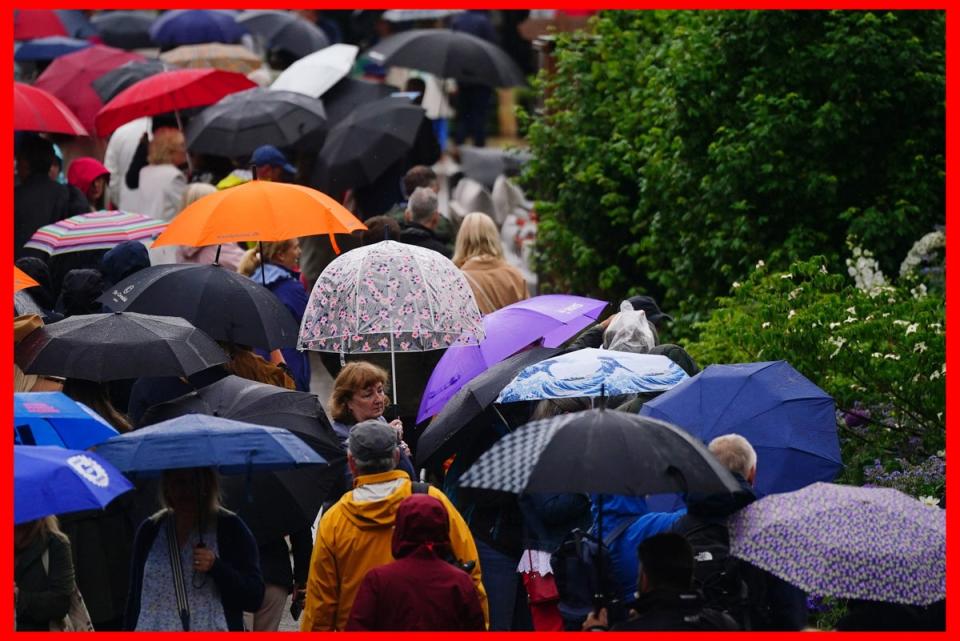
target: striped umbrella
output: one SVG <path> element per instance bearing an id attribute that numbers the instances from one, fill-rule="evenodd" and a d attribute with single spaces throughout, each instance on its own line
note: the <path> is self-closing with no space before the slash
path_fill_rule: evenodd
<path id="1" fill-rule="evenodd" d="M 52 255 L 89 250 L 109 249 L 124 241 L 154 238 L 164 230 L 167 223 L 142 214 L 116 210 L 110 211 L 103 210 L 96 212 L 74 216 L 40 228 L 25 245 Z"/>

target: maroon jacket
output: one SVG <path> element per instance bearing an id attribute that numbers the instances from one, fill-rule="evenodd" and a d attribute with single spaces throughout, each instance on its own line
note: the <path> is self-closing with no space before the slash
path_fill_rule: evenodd
<path id="1" fill-rule="evenodd" d="M 426 494 L 414 494 L 402 501 L 398 509 L 392 543 L 393 562 L 370 570 L 359 587 L 347 625 L 345 630 L 408 631 L 434 630 L 439 631 L 469 630 L 484 631 L 485 627 L 480 600 L 469 574 L 440 557 L 449 550 L 448 516 L 442 502 Z"/>

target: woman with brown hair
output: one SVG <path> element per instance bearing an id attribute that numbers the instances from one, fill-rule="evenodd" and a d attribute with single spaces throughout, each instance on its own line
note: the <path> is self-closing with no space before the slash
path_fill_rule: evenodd
<path id="1" fill-rule="evenodd" d="M 47 631 L 59 629 L 70 608 L 72 594 L 76 588 L 70 542 L 60 530 L 56 516 L 49 516 L 20 524 L 14 526 L 14 556 L 16 631 Z"/>
<path id="2" fill-rule="evenodd" d="M 494 221 L 485 213 L 475 212 L 465 217 L 457 234 L 453 259 L 454 264 L 461 269 L 470 285 L 480 312 L 486 314 L 529 297 L 525 280 L 521 272 L 506 262 L 500 238 Z"/>

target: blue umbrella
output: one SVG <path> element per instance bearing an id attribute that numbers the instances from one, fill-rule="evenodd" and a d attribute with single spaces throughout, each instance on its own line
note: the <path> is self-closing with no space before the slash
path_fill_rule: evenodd
<path id="1" fill-rule="evenodd" d="M 119 434 L 112 426 L 88 407 L 71 399 L 61 392 L 41 392 L 27 393 L 14 393 L 14 443 L 24 445 L 55 445 L 61 447 L 75 449 L 86 449 Z"/>
<path id="2" fill-rule="evenodd" d="M 150 36 L 156 44 L 163 46 L 171 46 L 212 42 L 237 43 L 248 30 L 237 23 L 232 12 L 213 10 L 188 9 L 168 11 L 161 15 L 150 27 Z"/>
<path id="3" fill-rule="evenodd" d="M 92 45 L 90 41 L 60 36 L 51 36 L 23 42 L 16 47 L 14 59 L 19 62 L 52 60 L 60 56 L 84 49 Z"/>
<path id="4" fill-rule="evenodd" d="M 125 473 L 136 473 L 142 476 L 156 476 L 164 470 L 203 467 L 213 467 L 223 474 L 239 474 L 255 470 L 272 470 L 293 468 L 311 464 L 326 464 L 325 459 L 300 439 L 286 429 L 262 426 L 221 418 L 196 414 L 188 414 L 114 437 L 97 447 L 97 453 Z"/>
<path id="5" fill-rule="evenodd" d="M 818 481 L 831 482 L 842 467 L 836 424 L 834 399 L 784 361 L 728 365 L 713 365 L 671 390 L 644 404 L 639 413 L 677 425 L 705 442 L 723 434 L 736 433 L 746 438 L 757 451 L 758 459 L 755 487 L 763 494 L 793 491 Z"/>
<path id="6" fill-rule="evenodd" d="M 665 356 L 589 348 L 571 352 L 533 364 L 522 370 L 501 392 L 496 402 L 500 403 L 557 398 L 612 396 L 631 393 L 662 391 L 668 390 L 689 377 L 678 365 Z"/>
<path id="7" fill-rule="evenodd" d="M 74 10 L 56 10 L 58 16 L 63 24 L 68 35 L 77 38 L 87 38 L 98 35 L 97 30 L 82 10 Z"/>
<path id="8" fill-rule="evenodd" d="M 133 486 L 118 470 L 94 453 L 47 446 L 37 447 L 14 445 L 14 520 L 16 524 L 41 518 L 49 515 L 103 508 L 117 496 L 130 490 Z"/>

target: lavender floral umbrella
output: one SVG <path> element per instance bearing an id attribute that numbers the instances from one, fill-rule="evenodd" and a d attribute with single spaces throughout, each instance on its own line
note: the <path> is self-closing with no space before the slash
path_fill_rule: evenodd
<path id="1" fill-rule="evenodd" d="M 339 353 L 413 352 L 443 349 L 455 344 L 472 344 L 484 339 L 483 323 L 470 287 L 463 274 L 449 259 L 432 250 L 387 240 L 346 252 L 330 263 L 319 276 L 309 299 L 300 329 L 298 348 Z M 396 403 L 396 379 L 393 375 L 393 398 Z"/>
<path id="2" fill-rule="evenodd" d="M 922 503 L 918 500 L 894 489 L 853 487 L 826 483 L 815 483 L 797 491 L 767 496 L 738 512 L 730 521 L 730 549 L 732 554 L 768 571 L 810 593 L 843 598 L 853 598 L 905 604 L 926 605 L 945 598 L 946 578 L 946 546 L 945 511 Z"/>

